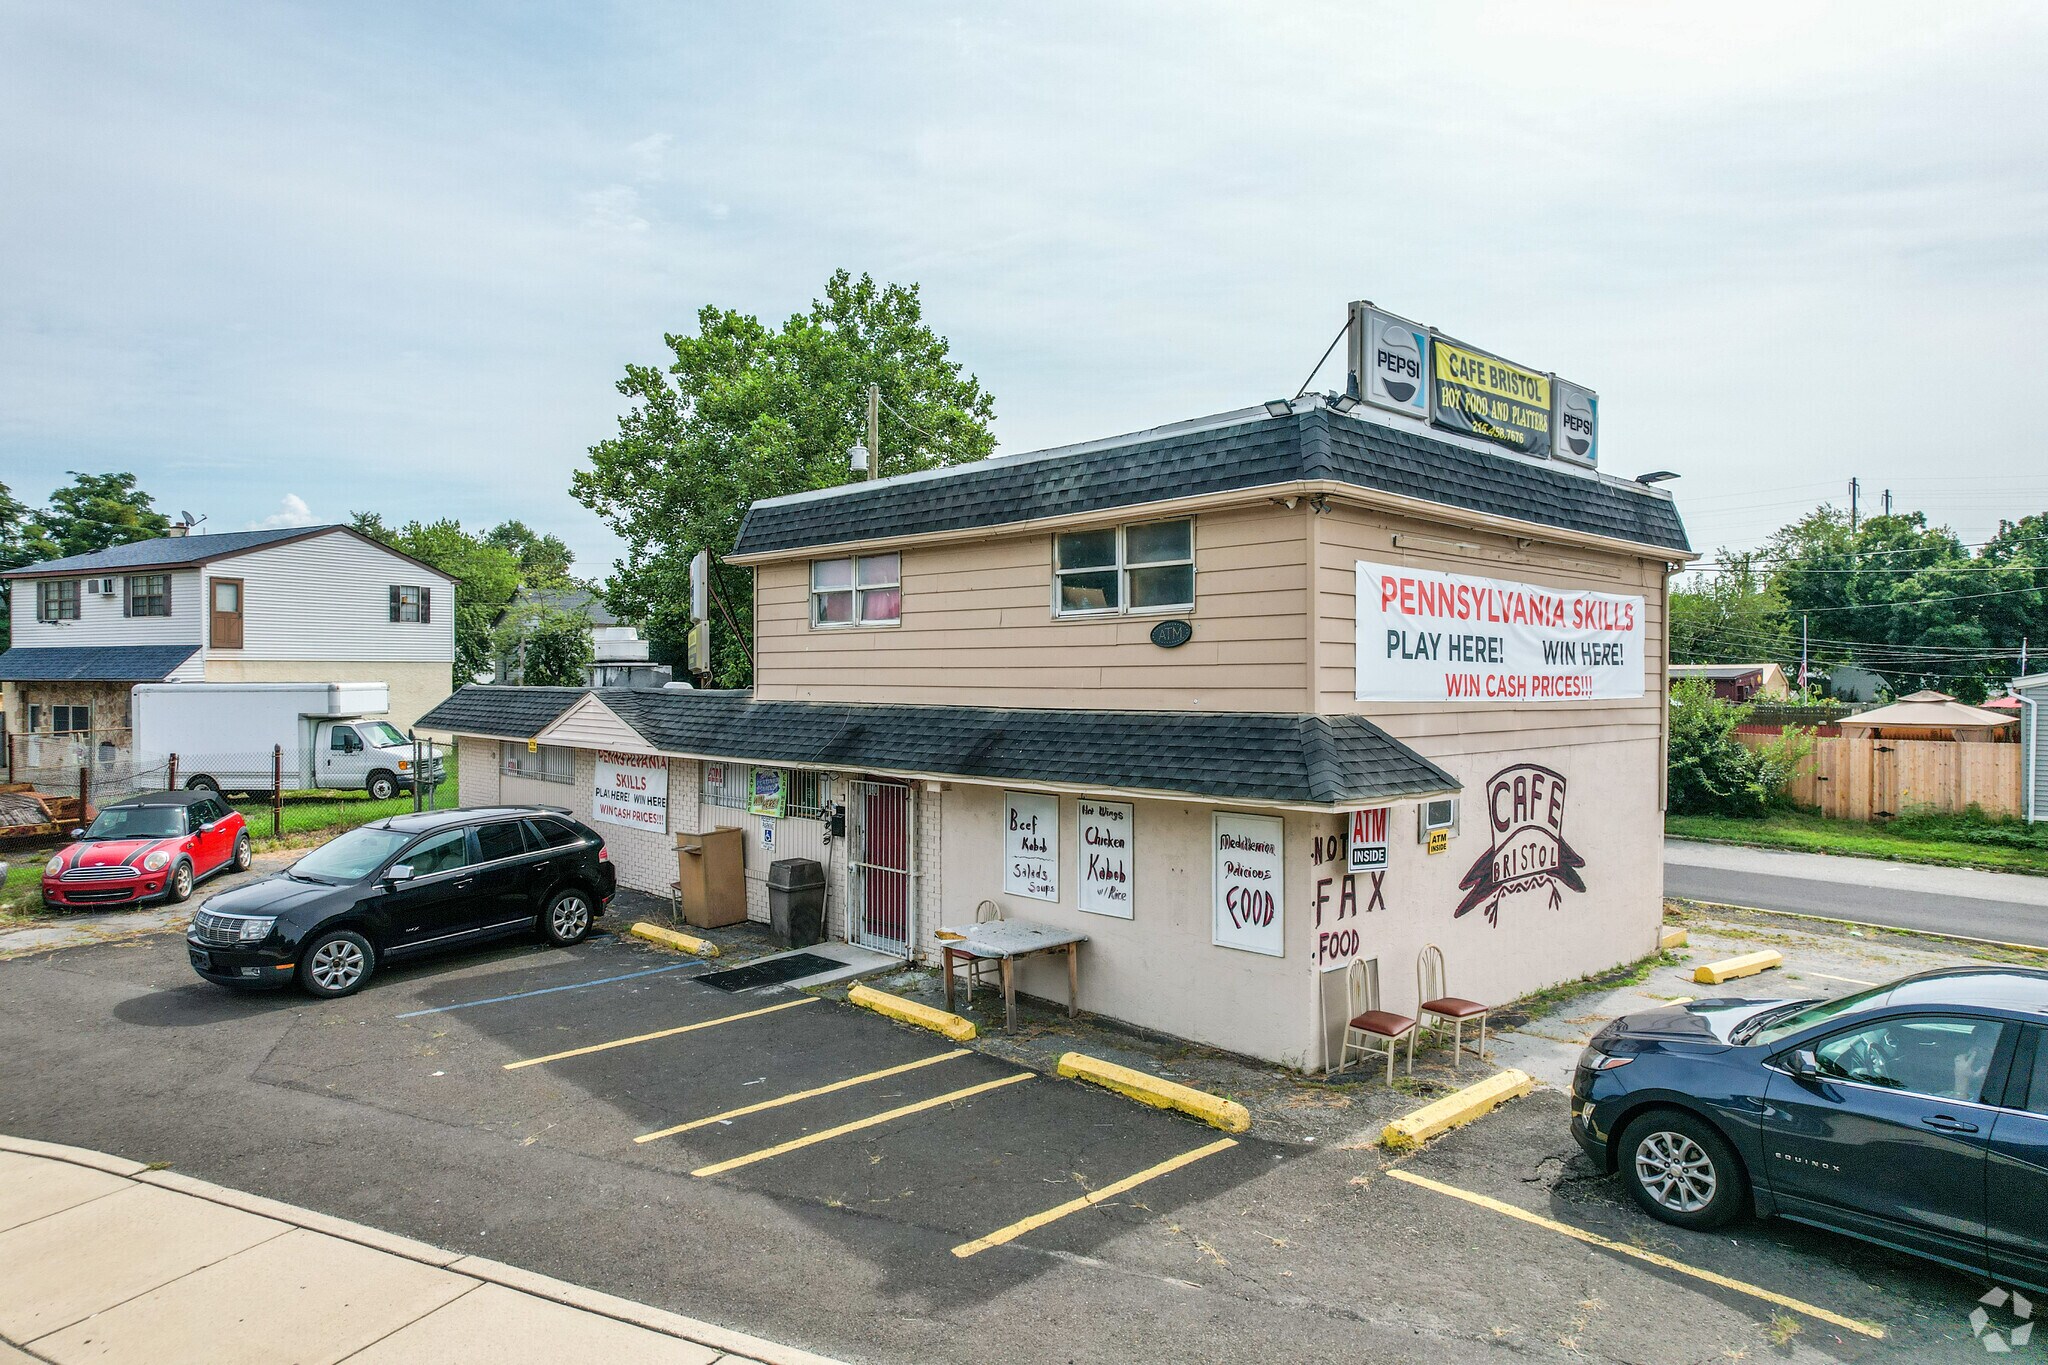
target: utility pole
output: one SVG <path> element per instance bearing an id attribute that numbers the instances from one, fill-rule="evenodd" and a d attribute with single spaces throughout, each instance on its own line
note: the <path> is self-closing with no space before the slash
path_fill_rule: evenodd
<path id="1" fill-rule="evenodd" d="M 868 478 L 872 480 L 880 477 L 879 419 L 879 385 L 871 382 L 867 387 L 867 442 L 870 453 Z"/>
<path id="2" fill-rule="evenodd" d="M 1887 487 L 1882 494 L 1883 515 L 1888 518 L 1892 515 L 1892 491 Z"/>
<path id="3" fill-rule="evenodd" d="M 1853 534 L 1857 528 L 1858 520 L 1858 499 L 1860 492 L 1860 479 L 1852 478 L 1849 484 L 1849 489 L 1851 501 L 1851 530 Z"/>
<path id="4" fill-rule="evenodd" d="M 1806 693 L 1808 686 L 1808 624 L 1809 618 L 1806 613 L 1802 613 L 1802 643 L 1799 676 L 1799 685 L 1802 696 Z"/>

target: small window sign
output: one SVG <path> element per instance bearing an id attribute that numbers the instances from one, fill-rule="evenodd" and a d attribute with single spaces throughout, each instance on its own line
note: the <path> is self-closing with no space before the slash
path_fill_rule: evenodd
<path id="1" fill-rule="evenodd" d="M 1427 854 L 1432 855 L 1440 854 L 1446 852 L 1448 847 L 1449 831 L 1444 829 L 1437 829 L 1429 833 L 1427 845 Z"/>
<path id="2" fill-rule="evenodd" d="M 769 817 L 780 817 L 785 813 L 786 796 L 784 771 L 778 768 L 757 767 L 752 769 L 749 808 L 752 814 Z"/>
<path id="3" fill-rule="evenodd" d="M 761 840 L 764 850 L 772 852 L 775 845 L 775 835 L 776 827 L 772 819 L 762 818 L 760 828 Z"/>

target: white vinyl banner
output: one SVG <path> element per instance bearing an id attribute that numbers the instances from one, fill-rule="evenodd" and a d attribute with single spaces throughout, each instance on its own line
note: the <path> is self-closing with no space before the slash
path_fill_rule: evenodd
<path id="1" fill-rule="evenodd" d="M 1044 901 L 1059 900 L 1058 877 L 1059 800 L 1056 796 L 1033 793 L 1005 792 L 1005 849 L 1004 892 Z"/>
<path id="2" fill-rule="evenodd" d="M 1284 955 L 1284 893 L 1282 845 L 1284 827 L 1281 818 L 1218 812 L 1212 815 L 1212 876 L 1213 912 L 1212 941 L 1215 945 L 1278 957 Z"/>
<path id="3" fill-rule="evenodd" d="M 1643 597 L 1551 588 L 1516 582 L 1358 561 L 1357 565 L 1356 699 L 1385 701 L 1540 702 L 1586 699 L 1640 698 L 1645 693 L 1645 605 Z"/>
<path id="4" fill-rule="evenodd" d="M 592 813 L 595 820 L 661 833 L 667 831 L 668 759 L 660 757 L 605 751 L 596 754 Z"/>
<path id="5" fill-rule="evenodd" d="M 1128 919 L 1133 918 L 1135 871 L 1133 851 L 1134 807 L 1128 803 L 1083 799 L 1077 802 L 1078 909 L 1086 912 Z"/>

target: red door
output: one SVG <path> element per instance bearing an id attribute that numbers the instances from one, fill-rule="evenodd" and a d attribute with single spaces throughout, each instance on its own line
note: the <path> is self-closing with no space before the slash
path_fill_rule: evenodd
<path id="1" fill-rule="evenodd" d="M 853 910 L 852 939 L 862 946 L 903 955 L 909 954 L 913 895 L 913 803 L 910 789 L 903 783 L 855 781 L 850 784 L 853 825 L 850 847 Z"/>

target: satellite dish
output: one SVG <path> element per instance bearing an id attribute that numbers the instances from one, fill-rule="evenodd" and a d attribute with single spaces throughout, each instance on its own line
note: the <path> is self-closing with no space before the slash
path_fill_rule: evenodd
<path id="1" fill-rule="evenodd" d="M 185 510 L 180 513 L 184 520 L 188 525 L 195 524 L 197 520 L 194 515 L 189 510 Z"/>

